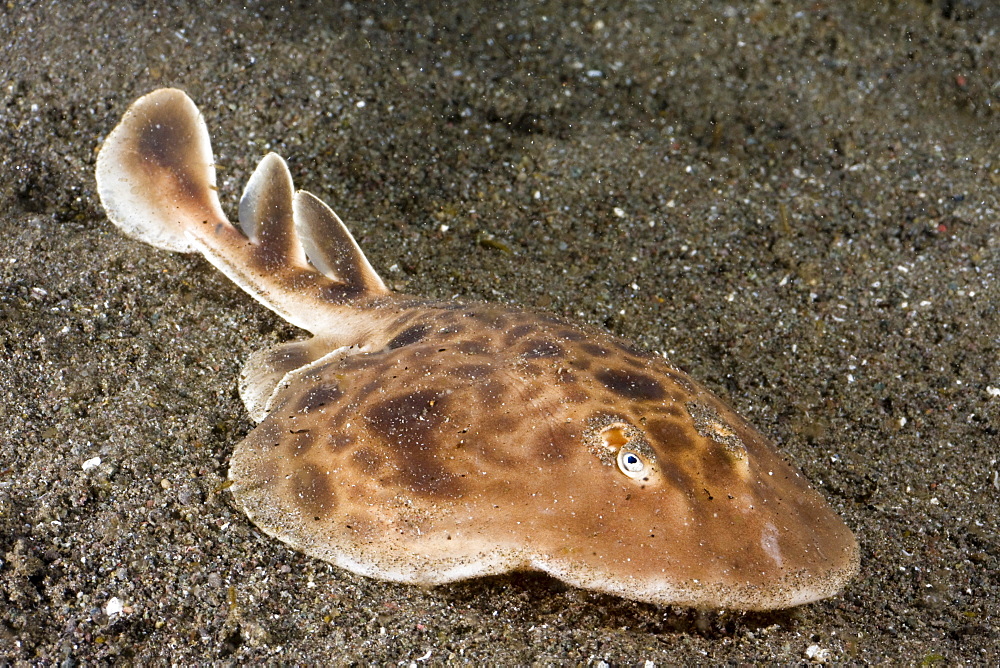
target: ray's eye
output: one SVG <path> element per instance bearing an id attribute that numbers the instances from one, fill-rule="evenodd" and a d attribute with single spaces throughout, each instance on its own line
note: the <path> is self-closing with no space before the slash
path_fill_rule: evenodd
<path id="1" fill-rule="evenodd" d="M 619 471 L 631 479 L 647 482 L 656 475 L 657 469 L 656 456 L 641 431 L 627 422 L 615 420 L 600 427 L 600 431 L 594 434 L 596 442 L 591 449 L 603 464 L 611 466 L 617 465 Z"/>
<path id="2" fill-rule="evenodd" d="M 617 461 L 620 470 L 626 475 L 632 478 L 638 478 L 644 476 L 646 469 L 646 463 L 640 455 L 625 448 L 619 450 Z"/>

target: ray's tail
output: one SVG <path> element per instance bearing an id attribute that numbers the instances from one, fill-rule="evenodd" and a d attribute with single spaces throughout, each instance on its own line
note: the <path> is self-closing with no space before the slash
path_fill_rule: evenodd
<path id="1" fill-rule="evenodd" d="M 340 331 L 345 339 L 352 338 L 347 316 L 337 311 L 351 309 L 348 303 L 390 293 L 340 219 L 328 206 L 307 191 L 295 192 L 285 160 L 272 152 L 264 157 L 248 182 L 239 205 L 239 229 L 231 224 L 223 213 L 216 191 L 213 157 L 207 128 L 197 107 L 185 93 L 176 89 L 159 89 L 137 100 L 105 141 L 98 156 L 96 173 L 99 196 L 110 220 L 129 235 L 165 250 L 200 253 L 253 297 L 295 325 L 314 333 Z"/>

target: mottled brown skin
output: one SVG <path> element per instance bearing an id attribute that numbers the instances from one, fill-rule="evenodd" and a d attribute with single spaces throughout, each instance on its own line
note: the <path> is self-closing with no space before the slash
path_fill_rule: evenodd
<path id="1" fill-rule="evenodd" d="M 858 569 L 858 544 L 843 522 L 756 430 L 694 381 L 662 360 L 609 335 L 550 317 L 495 305 L 432 302 L 388 291 L 335 213 L 310 194 L 294 191 L 285 163 L 272 153 L 256 169 L 239 205 L 240 230 L 226 220 L 215 196 L 210 146 L 198 110 L 181 91 L 161 89 L 137 101 L 106 141 L 98 160 L 98 188 L 110 219 L 131 235 L 170 250 L 197 250 L 257 299 L 315 336 L 255 354 L 244 368 L 239 391 L 258 426 L 235 448 L 230 469 L 234 499 L 262 529 L 302 551 L 365 575 L 424 585 L 521 569 L 543 570 L 575 585 L 653 603 L 770 610 L 808 602 L 836 593 Z"/>
<path id="2" fill-rule="evenodd" d="M 231 477 L 240 483 L 236 498 L 259 526 L 311 555 L 386 578 L 427 584 L 521 568 L 542 568 L 581 586 L 607 590 L 609 580 L 624 583 L 614 591 L 627 596 L 632 582 L 651 583 L 666 577 L 679 584 L 661 592 L 645 583 L 643 600 L 705 606 L 723 599 L 730 608 L 776 607 L 778 581 L 791 601 L 803 587 L 825 593 L 856 565 L 855 538 L 806 481 L 783 461 L 761 435 L 685 374 L 617 339 L 547 317 L 490 305 L 412 304 L 392 327 L 388 345 L 375 352 L 342 356 L 314 366 L 276 394 L 271 414 L 234 452 Z M 612 423 L 629 424 L 653 452 L 648 474 L 639 479 L 627 478 L 612 459 L 601 457 L 600 428 Z M 704 426 L 706 413 L 737 440 Z"/>

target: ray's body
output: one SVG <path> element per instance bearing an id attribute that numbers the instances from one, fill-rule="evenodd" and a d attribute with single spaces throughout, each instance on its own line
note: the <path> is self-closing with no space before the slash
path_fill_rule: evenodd
<path id="1" fill-rule="evenodd" d="M 768 440 L 688 376 L 616 337 L 545 315 L 493 305 L 430 301 L 389 292 L 334 212 L 308 192 L 294 192 L 286 164 L 273 153 L 262 159 L 239 203 L 240 230 L 228 222 L 217 200 L 209 136 L 195 105 L 180 90 L 162 89 L 137 100 L 105 142 L 98 160 L 98 189 L 110 219 L 130 235 L 167 250 L 198 251 L 259 301 L 314 336 L 256 353 L 242 372 L 241 395 L 258 426 L 236 447 L 229 470 L 235 502 L 266 532 L 305 552 L 365 575 L 415 584 L 434 584 L 520 569 L 542 570 L 578 586 L 661 604 L 760 609 L 792 606 L 832 595 L 858 570 L 858 548 L 852 533 L 807 482 L 778 455 Z"/>

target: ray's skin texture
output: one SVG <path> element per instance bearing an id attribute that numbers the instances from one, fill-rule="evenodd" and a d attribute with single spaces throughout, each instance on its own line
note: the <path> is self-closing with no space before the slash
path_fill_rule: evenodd
<path id="1" fill-rule="evenodd" d="M 198 251 L 251 295 L 314 337 L 258 352 L 247 362 L 240 383 L 241 396 L 258 425 L 235 449 L 229 473 L 236 502 L 263 530 L 298 549 L 364 575 L 425 586 L 518 569 L 542 570 L 574 585 L 651 603 L 756 610 L 794 606 L 835 594 L 858 570 L 858 546 L 850 530 L 760 433 L 688 376 L 613 336 L 552 317 L 494 305 L 430 301 L 389 292 L 336 215 L 313 195 L 294 191 L 285 162 L 272 153 L 262 160 L 240 200 L 240 230 L 228 223 L 216 196 L 209 136 L 198 110 L 182 91 L 162 88 L 136 101 L 104 143 L 97 162 L 98 189 L 109 218 L 130 235 L 167 250 Z"/>

